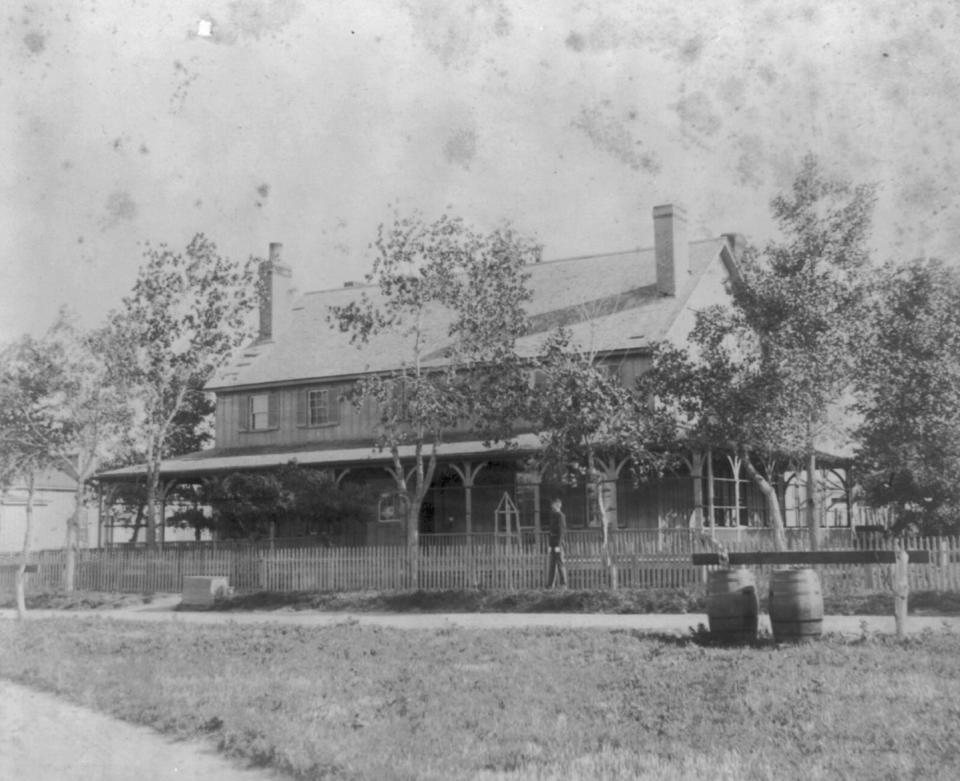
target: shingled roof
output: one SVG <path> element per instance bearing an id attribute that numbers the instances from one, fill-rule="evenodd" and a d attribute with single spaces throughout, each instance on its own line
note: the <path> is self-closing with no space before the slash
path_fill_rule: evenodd
<path id="1" fill-rule="evenodd" d="M 528 266 L 532 299 L 527 307 L 534 329 L 517 343 L 521 354 L 536 354 L 547 334 L 561 324 L 569 328 L 576 344 L 601 351 L 642 350 L 664 337 L 687 305 L 701 278 L 720 265 L 725 250 L 729 261 L 729 245 L 723 237 L 689 243 L 689 270 L 673 295 L 664 295 L 658 286 L 655 248 L 537 262 Z M 254 342 L 207 383 L 208 391 L 349 377 L 398 368 L 410 353 L 403 335 L 385 332 L 359 348 L 330 322 L 330 308 L 355 300 L 364 292 L 375 303 L 380 294 L 375 286 L 353 286 L 302 294 L 294 303 L 283 328 L 273 339 Z M 428 320 L 427 351 L 439 361 L 447 342 L 451 312 L 438 309 Z"/>

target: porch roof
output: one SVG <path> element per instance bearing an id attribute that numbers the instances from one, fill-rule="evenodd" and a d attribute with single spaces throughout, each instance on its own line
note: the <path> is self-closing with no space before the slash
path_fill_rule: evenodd
<path id="1" fill-rule="evenodd" d="M 388 465 L 392 459 L 391 453 L 366 446 L 330 449 L 278 449 L 262 452 L 226 453 L 215 449 L 197 452 L 162 461 L 161 478 L 199 478 L 210 474 L 284 466 L 294 460 L 298 465 L 320 466 L 341 466 Z M 487 447 L 478 440 L 443 443 L 438 447 L 438 458 L 485 456 L 528 453 L 538 448 L 538 437 L 533 434 L 522 434 L 515 439 L 512 447 Z M 103 472 L 96 476 L 97 480 L 107 482 L 123 482 L 142 477 L 146 470 L 145 463 Z M 400 447 L 401 458 L 407 461 L 413 458 L 415 451 L 413 444 Z"/>

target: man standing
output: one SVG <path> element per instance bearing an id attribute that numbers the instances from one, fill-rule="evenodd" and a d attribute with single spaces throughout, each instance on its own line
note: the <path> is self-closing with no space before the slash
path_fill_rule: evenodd
<path id="1" fill-rule="evenodd" d="M 562 511 L 562 500 L 558 497 L 552 500 L 551 505 L 548 543 L 549 547 L 549 572 L 547 581 L 549 589 L 555 587 L 559 580 L 559 586 L 566 588 L 567 584 L 566 570 L 563 555 L 563 548 L 566 529 L 565 515 Z"/>

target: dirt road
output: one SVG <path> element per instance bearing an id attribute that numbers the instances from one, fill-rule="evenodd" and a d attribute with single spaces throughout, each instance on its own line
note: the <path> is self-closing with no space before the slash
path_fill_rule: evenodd
<path id="1" fill-rule="evenodd" d="M 37 610 L 30 612 L 29 617 L 92 617 L 147 622 L 169 621 L 189 623 L 224 624 L 284 623 L 305 626 L 329 626 L 344 623 L 412 629 L 455 627 L 474 629 L 497 629 L 538 627 L 616 629 L 654 633 L 687 634 L 699 625 L 708 623 L 707 614 L 594 614 L 572 613 L 389 613 L 296 611 L 287 609 L 248 612 L 178 611 L 173 609 L 180 603 L 180 595 L 163 595 L 155 598 L 151 604 L 112 610 L 74 611 Z M 864 632 L 890 634 L 895 632 L 894 616 L 824 616 L 823 632 L 857 636 Z M 934 616 L 910 615 L 906 630 L 912 634 L 924 631 L 960 631 L 960 616 Z M 15 610 L 0 609 L 0 620 L 15 618 Z M 759 628 L 769 630 L 769 617 L 761 613 Z"/>

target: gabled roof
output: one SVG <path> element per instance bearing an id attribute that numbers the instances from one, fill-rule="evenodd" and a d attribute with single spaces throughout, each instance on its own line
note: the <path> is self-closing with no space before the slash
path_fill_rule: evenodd
<path id="1" fill-rule="evenodd" d="M 723 237 L 690 243 L 690 274 L 673 297 L 661 295 L 657 288 L 655 252 L 653 248 L 540 262 L 527 266 L 532 299 L 527 306 L 534 328 L 517 344 L 521 354 L 535 354 L 549 331 L 566 324 L 578 345 L 600 351 L 643 350 L 666 335 L 704 274 L 714 264 L 719 263 L 727 244 Z M 271 341 L 256 342 L 245 348 L 234 361 L 220 370 L 207 384 L 207 390 L 215 390 L 348 377 L 398 368 L 409 353 L 404 334 L 383 333 L 360 348 L 350 343 L 350 338 L 329 323 L 330 306 L 347 304 L 365 292 L 375 303 L 379 295 L 376 286 L 356 286 L 306 293 L 295 302 L 286 328 Z M 440 357 L 447 342 L 450 313 L 439 309 L 428 321 L 427 352 Z"/>

